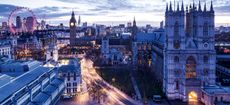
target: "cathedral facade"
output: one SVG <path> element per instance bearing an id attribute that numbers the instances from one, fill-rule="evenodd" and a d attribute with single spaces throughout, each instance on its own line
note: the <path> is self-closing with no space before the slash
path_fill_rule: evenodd
<path id="1" fill-rule="evenodd" d="M 215 24 L 214 19 L 215 15 L 212 4 L 211 2 L 210 9 L 206 10 L 206 3 L 202 8 L 200 1 L 197 6 L 194 2 L 192 5 L 188 6 L 184 9 L 184 3 L 180 7 L 178 3 L 174 10 L 170 1 L 170 4 L 166 6 L 165 18 L 165 22 L 166 40 L 164 51 L 164 67 L 163 90 L 168 98 L 173 100 L 178 99 L 185 101 L 196 100 L 201 100 L 202 91 L 202 87 L 208 86 L 217 84 L 215 83 L 216 53 L 214 47 L 215 42 L 214 38 L 214 26 Z"/>

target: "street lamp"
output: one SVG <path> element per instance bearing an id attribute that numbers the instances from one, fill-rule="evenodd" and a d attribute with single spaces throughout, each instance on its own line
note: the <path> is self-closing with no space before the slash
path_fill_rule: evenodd
<path id="1" fill-rule="evenodd" d="M 113 76 L 112 81 L 113 82 L 117 81 L 116 80 Z"/>

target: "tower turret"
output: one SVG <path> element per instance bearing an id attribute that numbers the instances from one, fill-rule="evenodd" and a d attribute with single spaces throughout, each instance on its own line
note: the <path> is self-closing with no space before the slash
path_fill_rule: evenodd
<path id="1" fill-rule="evenodd" d="M 179 1 L 177 4 L 177 12 L 179 12 Z"/>
<path id="2" fill-rule="evenodd" d="M 172 9 L 172 4 L 170 0 L 169 12 L 170 12 L 174 11 Z"/>
<path id="3" fill-rule="evenodd" d="M 213 1 L 211 1 L 210 12 L 214 12 L 213 5 Z"/>
<path id="4" fill-rule="evenodd" d="M 199 0 L 199 4 L 198 11 L 201 12 L 202 11 L 201 8 L 201 4 Z"/>
<path id="5" fill-rule="evenodd" d="M 168 11 L 168 2 L 166 5 L 166 14 Z"/>
<path id="6" fill-rule="evenodd" d="M 204 5 L 204 12 L 206 12 L 207 11 L 206 6 L 206 2 Z"/>
<path id="7" fill-rule="evenodd" d="M 181 11 L 184 12 L 184 4 L 182 0 L 182 2 Z"/>

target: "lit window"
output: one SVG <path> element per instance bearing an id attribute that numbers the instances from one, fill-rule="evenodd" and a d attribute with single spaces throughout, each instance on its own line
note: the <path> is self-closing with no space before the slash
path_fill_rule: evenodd
<path id="1" fill-rule="evenodd" d="M 186 62 L 186 78 L 195 78 L 196 76 L 196 61 L 194 57 L 190 56 L 190 58 L 189 56 Z"/>

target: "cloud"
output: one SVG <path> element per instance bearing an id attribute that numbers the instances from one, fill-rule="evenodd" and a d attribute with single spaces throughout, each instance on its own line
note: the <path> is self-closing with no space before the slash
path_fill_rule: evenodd
<path id="1" fill-rule="evenodd" d="M 10 11 L 14 10 L 17 6 L 5 4 L 0 4 L 0 16 L 3 17 L 8 17 L 8 15 L 12 12 Z"/>
<path id="2" fill-rule="evenodd" d="M 32 10 L 39 20 L 40 18 L 53 19 L 59 19 L 65 17 L 67 18 L 70 17 L 72 9 L 74 9 L 76 15 L 82 15 L 83 17 L 87 17 L 87 19 L 91 19 L 97 21 L 98 21 L 98 16 L 99 18 L 103 17 L 105 21 L 109 18 L 110 20 L 117 19 L 125 19 L 121 21 L 128 20 L 125 18 L 132 18 L 134 16 L 141 20 L 146 21 L 146 19 L 150 20 L 155 17 L 159 17 L 161 18 L 164 16 L 166 3 L 167 2 L 171 1 L 169 0 L 51 0 L 53 2 L 59 4 L 50 6 L 49 4 L 43 5 L 46 3 L 44 3 L 41 8 L 41 5 L 33 7 Z M 213 0 L 214 7 L 216 14 L 216 16 L 229 16 L 230 14 L 230 0 Z M 17 4 L 12 5 L 6 4 L 0 4 L 0 15 L 1 21 L 7 18 L 10 13 L 13 9 L 17 7 Z M 205 2 L 206 1 L 208 10 L 210 7 L 210 0 L 204 0 L 200 0 L 202 4 L 202 9 Z M 194 1 L 192 0 L 183 0 L 185 6 L 188 5 Z M 175 0 L 175 4 L 176 2 L 180 2 L 180 6 L 182 0 Z M 199 0 L 193 0 L 197 3 L 196 4 L 197 6 Z M 42 2 L 43 1 L 37 0 L 38 3 Z M 145 16 L 152 16 L 152 18 L 149 18 Z M 174 6 L 174 0 L 171 0 Z M 163 19 L 157 19 L 159 20 L 163 20 L 164 18 Z M 97 17 L 97 18 L 92 17 L 94 16 Z M 47 2 L 50 1 L 50 0 L 47 0 Z M 110 18 L 113 17 L 115 18 Z"/>

